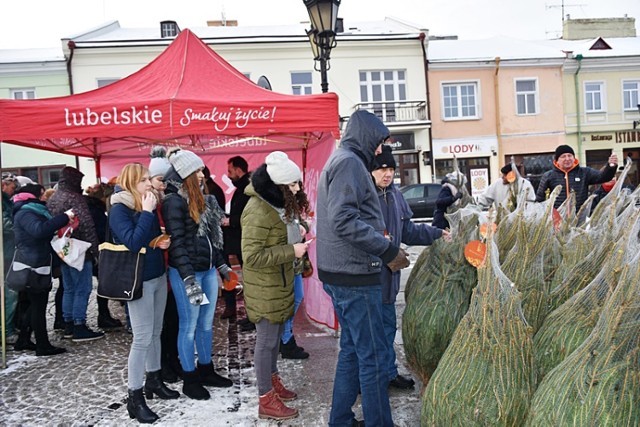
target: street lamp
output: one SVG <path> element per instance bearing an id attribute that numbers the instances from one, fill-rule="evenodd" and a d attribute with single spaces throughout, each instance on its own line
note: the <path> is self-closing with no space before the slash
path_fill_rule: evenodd
<path id="1" fill-rule="evenodd" d="M 640 127 L 640 120 L 636 120 L 638 121 L 633 121 L 633 127 L 634 131 L 639 125 Z M 638 103 L 637 106 L 639 113 L 640 111 L 640 103 Z"/>
<path id="2" fill-rule="evenodd" d="M 321 86 L 323 94 L 328 92 L 328 85 L 327 72 L 330 68 L 330 52 L 336 45 L 336 26 L 338 9 L 341 0 L 303 0 L 308 11 L 311 23 L 311 29 L 307 31 L 315 61 L 319 63 L 319 70 L 316 63 L 313 68 L 321 73 Z"/>

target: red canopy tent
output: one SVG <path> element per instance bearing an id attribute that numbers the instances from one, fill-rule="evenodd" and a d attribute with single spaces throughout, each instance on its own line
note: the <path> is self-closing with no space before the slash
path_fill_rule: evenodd
<path id="1" fill-rule="evenodd" d="M 187 28 L 153 61 L 137 72 L 110 85 L 88 92 L 62 97 L 33 100 L 0 100 L 0 142 L 96 159 L 97 177 L 116 176 L 123 164 L 133 161 L 147 162 L 151 145 L 182 146 L 196 152 L 209 164 L 215 157 L 222 156 L 226 171 L 226 159 L 234 155 L 243 155 L 253 167 L 263 162 L 267 153 L 276 150 L 284 151 L 304 169 L 305 185 L 311 200 L 315 201 L 316 183 L 323 165 L 335 146 L 335 138 L 339 133 L 338 99 L 335 94 L 300 96 L 275 93 L 257 86 L 223 59 Z M 314 296 L 327 301 L 317 278 L 307 284 L 307 310 L 313 319 L 337 328 L 332 309 L 323 303 L 314 308 Z"/>

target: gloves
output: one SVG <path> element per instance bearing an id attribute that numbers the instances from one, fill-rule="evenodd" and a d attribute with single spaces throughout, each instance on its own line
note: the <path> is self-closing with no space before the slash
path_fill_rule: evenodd
<path id="1" fill-rule="evenodd" d="M 185 289 L 190 303 L 194 305 L 201 305 L 203 298 L 203 292 L 201 287 L 199 283 L 194 276 L 188 276 L 184 281 L 185 285 Z"/>
<path id="2" fill-rule="evenodd" d="M 233 271 L 232 270 L 227 264 L 222 264 L 221 266 L 217 267 L 218 270 L 225 280 L 229 281 L 230 280 L 230 276 L 229 273 Z"/>
<path id="3" fill-rule="evenodd" d="M 387 265 L 392 272 L 398 271 L 409 266 L 410 264 L 408 257 L 408 253 L 401 248 L 398 253 L 394 259 L 390 262 Z"/>
<path id="4" fill-rule="evenodd" d="M 461 191 L 457 191 L 459 192 L 454 196 L 454 200 L 458 200 L 462 198 L 463 196 Z"/>

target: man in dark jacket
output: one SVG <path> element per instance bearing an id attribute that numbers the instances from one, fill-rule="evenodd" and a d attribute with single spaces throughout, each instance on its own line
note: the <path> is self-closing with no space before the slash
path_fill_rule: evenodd
<path id="1" fill-rule="evenodd" d="M 390 146 L 384 145 L 380 154 L 375 157 L 371 173 L 378 192 L 378 196 L 386 228 L 386 236 L 394 244 L 398 246 L 402 243 L 409 245 L 430 245 L 438 238 L 450 239 L 449 232 L 426 224 L 416 224 L 411 221 L 413 213 L 401 193 L 393 183 L 396 163 Z M 413 379 L 402 376 L 398 373 L 394 343 L 396 332 L 396 316 L 395 301 L 400 288 L 401 271 L 392 272 L 388 267 L 384 265 L 381 276 L 382 280 L 383 320 L 383 326 L 388 348 L 387 366 L 389 377 L 389 387 L 401 389 L 411 389 L 415 383 Z"/>
<path id="2" fill-rule="evenodd" d="M 588 167 L 583 167 L 579 166 L 579 162 L 575 157 L 574 149 L 567 145 L 561 145 L 556 148 L 554 158 L 554 168 L 543 175 L 536 193 L 536 202 L 543 202 L 547 197 L 546 190 L 553 191 L 554 188 L 560 185 L 562 189 L 555 201 L 554 206 L 556 209 L 566 200 L 571 191 L 576 192 L 576 204 L 575 211 L 577 212 L 588 197 L 588 189 L 590 185 L 603 183 L 612 179 L 615 175 L 617 169 L 618 161 L 617 155 L 613 154 L 609 157 L 607 166 L 602 170 L 598 170 Z"/>
<path id="3" fill-rule="evenodd" d="M 76 168 L 67 166 L 63 168 L 57 190 L 47 202 L 47 206 L 53 217 L 71 209 L 79 220 L 79 225 L 73 232 L 74 238 L 91 243 L 91 247 L 86 252 L 82 270 L 79 271 L 63 262 L 61 266 L 64 285 L 63 298 L 63 316 L 65 323 L 64 338 L 71 338 L 75 342 L 89 341 L 105 337 L 104 333 L 94 331 L 86 326 L 86 315 L 89 298 L 92 291 L 92 278 L 93 264 L 98 261 L 98 247 L 99 243 L 94 222 L 92 218 L 86 201 L 82 195 L 82 188 L 81 184 L 84 174 Z"/>
<path id="4" fill-rule="evenodd" d="M 360 388 L 365 425 L 378 426 L 393 426 L 388 394 L 387 347 L 383 329 L 381 271 L 386 263 L 393 272 L 409 266 L 408 254 L 384 237 L 385 226 L 376 191 L 369 171 L 376 153 L 380 153 L 382 145 L 390 136 L 389 130 L 376 116 L 364 110 L 358 110 L 351 116 L 339 147 L 328 160 L 319 179 L 317 202 L 317 267 L 319 279 L 324 283 L 324 289 L 331 297 L 341 327 L 340 352 L 336 369 L 329 426 L 350 425 L 355 422 L 352 406 L 356 401 Z"/>
<path id="5" fill-rule="evenodd" d="M 229 216 L 223 220 L 222 225 L 224 236 L 224 251 L 227 262 L 230 265 L 229 255 L 235 255 L 241 266 L 243 262 L 241 251 L 241 244 L 242 232 L 240 220 L 245 207 L 250 197 L 244 193 L 245 189 L 250 182 L 250 175 L 247 162 L 242 156 L 236 156 L 229 159 L 227 163 L 228 167 L 227 176 L 229 177 L 236 188 L 231 199 Z M 236 319 L 236 291 L 228 291 L 223 289 L 222 292 L 225 302 L 225 310 L 221 316 L 221 319 Z M 242 326 L 244 330 L 254 330 L 255 326 L 247 319 Z"/>

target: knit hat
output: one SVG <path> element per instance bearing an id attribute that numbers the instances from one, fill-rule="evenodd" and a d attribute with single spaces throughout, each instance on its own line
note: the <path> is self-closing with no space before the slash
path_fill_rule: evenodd
<path id="1" fill-rule="evenodd" d="M 377 169 L 384 168 L 391 168 L 396 169 L 396 163 L 392 153 L 392 148 L 388 145 L 382 145 L 382 152 L 374 158 L 372 165 L 372 171 Z"/>
<path id="2" fill-rule="evenodd" d="M 16 176 L 16 179 L 18 184 L 18 188 L 25 186 L 25 185 L 36 184 L 31 178 L 24 176 Z"/>
<path id="3" fill-rule="evenodd" d="M 2 182 L 16 182 L 17 184 L 17 179 L 15 175 L 13 173 L 9 172 L 2 172 Z"/>
<path id="4" fill-rule="evenodd" d="M 556 148 L 554 158 L 557 161 L 562 154 L 568 153 L 575 156 L 575 153 L 573 149 L 568 145 L 561 145 Z"/>
<path id="5" fill-rule="evenodd" d="M 505 175 L 511 171 L 512 171 L 512 164 L 510 163 L 508 164 L 507 164 L 501 168 L 501 172 L 504 176 Z"/>
<path id="6" fill-rule="evenodd" d="M 450 183 L 458 187 L 462 185 L 466 184 L 466 176 L 461 173 L 451 172 L 446 175 L 446 180 Z"/>
<path id="7" fill-rule="evenodd" d="M 166 156 L 166 151 L 165 147 L 161 146 L 155 146 L 151 149 L 150 156 L 151 158 L 148 169 L 150 178 L 158 176 L 164 176 L 171 166 L 169 161 Z"/>
<path id="8" fill-rule="evenodd" d="M 61 174 L 61 181 L 64 180 L 68 186 L 68 188 L 72 188 L 75 190 L 79 190 L 80 194 L 82 191 L 81 184 L 84 174 L 79 170 L 74 167 L 67 166 L 62 169 Z"/>
<path id="9" fill-rule="evenodd" d="M 279 151 L 274 151 L 267 156 L 265 160 L 267 167 L 266 167 L 268 175 L 275 184 L 280 185 L 288 185 L 300 181 L 302 176 L 299 167 L 292 161 L 288 157 L 286 153 Z"/>
<path id="10" fill-rule="evenodd" d="M 172 151 L 168 155 L 168 159 L 170 163 L 181 178 L 184 179 L 201 169 L 205 167 L 203 160 L 194 153 L 190 151 L 178 148 Z"/>

